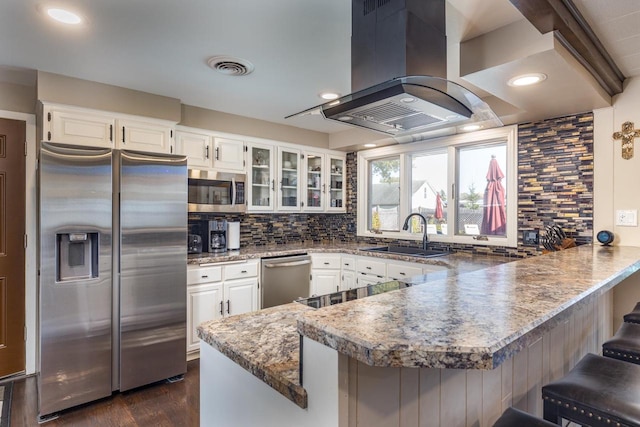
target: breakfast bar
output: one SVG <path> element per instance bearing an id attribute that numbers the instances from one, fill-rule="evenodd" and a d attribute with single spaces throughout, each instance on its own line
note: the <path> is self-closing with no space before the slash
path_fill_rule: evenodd
<path id="1" fill-rule="evenodd" d="M 201 421 L 204 425 L 325 426 L 492 425 L 505 408 L 513 406 L 539 416 L 542 410 L 540 387 L 564 375 L 587 352 L 599 353 L 601 343 L 612 335 L 612 289 L 640 269 L 640 248 L 583 246 L 576 248 L 452 275 L 407 288 L 318 309 L 295 303 L 203 324 L 197 329 L 201 340 Z"/>

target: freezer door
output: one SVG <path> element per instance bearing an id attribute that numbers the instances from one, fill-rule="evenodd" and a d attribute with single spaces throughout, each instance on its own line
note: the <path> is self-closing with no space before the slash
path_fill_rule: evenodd
<path id="1" fill-rule="evenodd" d="M 122 150 L 119 154 L 120 187 L 120 391 L 126 390 L 175 376 L 186 372 L 186 269 L 187 247 L 187 165 L 185 157 L 153 155 Z"/>
<path id="2" fill-rule="evenodd" d="M 112 281 L 111 270 L 112 248 L 112 155 L 110 149 L 75 148 L 42 143 L 38 173 L 39 189 L 39 262 L 40 266 L 39 293 L 39 356 L 40 366 L 38 378 L 39 412 L 41 416 L 111 395 L 111 363 Z"/>

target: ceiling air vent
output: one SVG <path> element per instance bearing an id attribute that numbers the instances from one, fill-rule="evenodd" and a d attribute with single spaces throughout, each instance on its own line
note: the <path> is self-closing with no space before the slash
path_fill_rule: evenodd
<path id="1" fill-rule="evenodd" d="M 226 75 L 239 76 L 250 74 L 255 68 L 253 64 L 246 60 L 239 58 L 228 56 L 215 56 L 208 59 L 207 64 L 213 69 L 218 72 Z"/>

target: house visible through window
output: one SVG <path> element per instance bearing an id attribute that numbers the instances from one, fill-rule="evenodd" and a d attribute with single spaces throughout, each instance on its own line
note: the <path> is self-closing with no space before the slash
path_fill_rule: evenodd
<path id="1" fill-rule="evenodd" d="M 416 143 L 399 145 L 360 152 L 358 158 L 358 234 L 363 236 L 375 232 L 386 238 L 411 239 L 421 239 L 425 225 L 418 217 L 413 217 L 408 231 L 401 230 L 405 218 L 411 213 L 420 213 L 426 220 L 427 233 L 432 241 L 511 246 L 517 246 L 517 127 L 511 126 Z"/>

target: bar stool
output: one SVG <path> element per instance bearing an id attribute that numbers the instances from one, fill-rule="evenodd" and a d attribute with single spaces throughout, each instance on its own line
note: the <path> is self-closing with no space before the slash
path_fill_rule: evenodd
<path id="1" fill-rule="evenodd" d="M 628 323 L 623 323 L 614 336 L 609 340 L 603 343 L 603 356 L 621 360 L 637 364 L 640 364 L 640 324 Z"/>
<path id="2" fill-rule="evenodd" d="M 640 302 L 638 302 L 634 308 L 633 311 L 623 316 L 624 322 L 629 323 L 631 323 L 640 324 Z"/>
<path id="3" fill-rule="evenodd" d="M 563 418 L 579 424 L 598 427 L 640 426 L 640 366 L 618 360 L 589 353 L 564 377 L 547 385 L 543 386 L 542 391 L 544 419 L 560 425 Z"/>
<path id="4" fill-rule="evenodd" d="M 549 422 L 535 417 L 527 413 L 512 407 L 510 407 L 505 410 L 500 418 L 496 422 L 492 427 L 552 427 L 556 425 Z"/>

